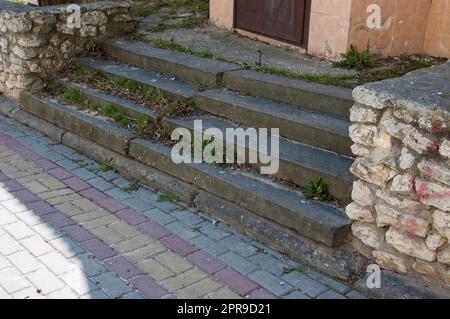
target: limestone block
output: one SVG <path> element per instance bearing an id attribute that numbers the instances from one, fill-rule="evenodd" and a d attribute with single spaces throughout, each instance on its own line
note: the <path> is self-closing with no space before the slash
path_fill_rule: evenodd
<path id="1" fill-rule="evenodd" d="M 400 252 L 407 255 L 418 258 L 423 260 L 432 262 L 432 261 L 436 260 L 436 253 L 428 249 L 423 239 L 412 235 L 408 233 L 397 230 L 392 227 L 386 232 L 386 242 Z"/>

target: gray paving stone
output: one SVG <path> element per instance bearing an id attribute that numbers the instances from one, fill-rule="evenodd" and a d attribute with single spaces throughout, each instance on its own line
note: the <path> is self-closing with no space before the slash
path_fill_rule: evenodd
<path id="1" fill-rule="evenodd" d="M 191 226 L 197 225 L 205 221 L 204 220 L 204 219 L 187 210 L 183 210 L 185 211 L 179 211 L 171 213 L 171 215 L 183 223 L 187 225 L 193 227 Z"/>
<path id="2" fill-rule="evenodd" d="M 90 277 L 92 277 L 98 275 L 102 273 L 107 272 L 107 268 L 104 266 L 96 259 L 92 256 L 86 253 L 84 253 L 70 258 L 70 261 L 76 265 L 81 269 Z"/>
<path id="3" fill-rule="evenodd" d="M 102 290 L 101 289 L 97 289 L 99 290 L 92 291 L 82 296 L 81 298 L 86 299 L 111 299 L 112 297 Z"/>
<path id="4" fill-rule="evenodd" d="M 281 277 L 282 279 L 303 292 L 314 298 L 320 294 L 328 290 L 328 288 L 320 283 L 310 278 L 304 274 L 295 271 Z"/>
<path id="5" fill-rule="evenodd" d="M 231 236 L 231 232 L 227 232 L 227 231 L 223 229 L 223 226 L 217 226 L 210 221 L 206 220 L 205 221 L 195 226 L 199 227 L 202 233 L 209 238 L 213 240 L 219 241 L 230 236 Z"/>
<path id="6" fill-rule="evenodd" d="M 249 257 L 249 260 L 261 267 L 263 269 L 277 276 L 281 276 L 286 269 L 288 268 L 292 268 L 294 266 L 291 266 L 283 262 L 283 260 L 278 259 L 268 254 L 263 253 L 259 253 L 259 254 Z"/>
<path id="7" fill-rule="evenodd" d="M 18 269 L 21 273 L 26 274 L 39 269 L 43 268 L 43 265 L 37 261 L 35 257 L 34 257 L 27 251 L 22 250 L 22 251 L 17 252 L 8 256 L 9 261 Z"/>
<path id="8" fill-rule="evenodd" d="M 200 236 L 200 233 L 192 231 L 192 227 L 190 227 L 178 221 L 174 222 L 166 225 L 165 227 L 171 231 L 173 233 L 188 241 L 192 241 L 191 240 Z"/>
<path id="9" fill-rule="evenodd" d="M 60 276 L 61 279 L 73 290 L 79 295 L 83 295 L 95 290 L 99 288 L 93 281 L 89 279 L 87 275 L 80 269 L 76 268 Z"/>
<path id="10" fill-rule="evenodd" d="M 65 152 L 64 157 L 69 159 L 73 161 L 84 161 L 88 159 L 87 157 L 79 153 L 75 152 L 70 152 L 72 153 L 66 153 Z"/>
<path id="11" fill-rule="evenodd" d="M 133 194 L 135 197 L 152 204 L 156 201 L 157 201 L 159 196 L 158 193 L 155 192 L 144 187 L 139 187 L 139 189 L 133 192 Z"/>
<path id="12" fill-rule="evenodd" d="M 115 187 L 113 188 L 105 191 L 105 192 L 107 195 L 119 201 L 122 201 L 128 199 L 132 197 L 132 195 L 128 193 L 121 190 L 120 188 Z"/>
<path id="13" fill-rule="evenodd" d="M 133 290 L 123 281 L 116 276 L 109 272 L 93 277 L 92 279 L 97 285 L 103 289 L 110 295 L 114 298 L 118 298 L 129 293 Z"/>
<path id="14" fill-rule="evenodd" d="M 142 214 L 146 216 L 161 225 L 166 225 L 175 221 L 177 220 L 171 215 L 157 208 L 150 209 L 152 210 L 142 212 Z"/>
<path id="15" fill-rule="evenodd" d="M 64 236 L 59 238 L 54 239 L 49 242 L 52 246 L 66 258 L 70 258 L 77 255 L 81 254 L 85 252 L 85 250 L 81 248 L 78 244 L 68 237 Z"/>
<path id="16" fill-rule="evenodd" d="M 303 293 L 297 290 L 296 290 L 283 297 L 285 299 L 310 299 L 312 298 Z"/>
<path id="17" fill-rule="evenodd" d="M 141 212 L 147 211 L 154 208 L 154 206 L 148 202 L 142 200 L 137 198 L 133 198 L 133 197 L 129 199 L 123 201 L 123 205 L 124 204 L 136 210 L 136 211 Z"/>
<path id="18" fill-rule="evenodd" d="M 137 292 L 132 292 L 130 293 L 125 295 L 120 298 L 122 299 L 144 299 L 144 296 Z"/>
<path id="19" fill-rule="evenodd" d="M 82 167 L 79 168 L 71 171 L 71 173 L 86 181 L 86 180 L 91 179 L 96 177 L 95 173 L 88 170 Z"/>
<path id="20" fill-rule="evenodd" d="M 170 201 L 161 201 L 157 200 L 152 203 L 155 207 L 159 208 L 164 211 L 168 213 L 171 213 L 176 211 L 177 210 L 181 209 L 181 206 L 177 203 Z"/>
<path id="21" fill-rule="evenodd" d="M 257 270 L 249 275 L 250 280 L 251 279 L 277 296 L 282 296 L 288 294 L 295 289 L 289 284 L 281 280 L 270 273 L 266 271 L 262 270 Z"/>
<path id="22" fill-rule="evenodd" d="M 119 178 L 120 176 L 118 173 L 113 170 L 111 170 L 104 172 L 100 170 L 100 171 L 97 172 L 97 175 L 112 183 L 115 179 Z"/>
<path id="23" fill-rule="evenodd" d="M 21 274 L 17 269 L 13 268 L 6 268 L 2 270 L 0 270 L 0 287 L 7 291 L 6 292 L 10 294 L 18 291 L 30 286 L 30 284 Z"/>
<path id="24" fill-rule="evenodd" d="M 65 157 L 59 153 L 52 150 L 41 152 L 40 152 L 36 150 L 38 152 L 44 157 L 45 157 L 49 160 L 53 162 L 56 162 L 64 159 Z"/>
<path id="25" fill-rule="evenodd" d="M 325 276 L 317 272 L 310 272 L 312 273 L 307 273 L 308 276 L 313 279 L 316 280 L 324 285 L 325 285 L 342 294 L 345 294 L 351 290 L 351 288 L 344 284 L 335 280 Z"/>
<path id="26" fill-rule="evenodd" d="M 97 189 L 104 192 L 105 191 L 113 188 L 114 186 L 113 184 L 106 181 L 101 177 L 96 177 L 85 181 Z"/>
<path id="27" fill-rule="evenodd" d="M 355 290 L 351 290 L 350 292 L 346 294 L 346 297 L 350 299 L 369 299 L 366 296 L 359 292 Z"/>
<path id="28" fill-rule="evenodd" d="M 54 291 L 64 288 L 64 283 L 56 276 L 47 269 L 40 269 L 35 272 L 31 273 L 26 276 L 31 283 L 38 289 L 42 291 L 42 294 L 46 295 Z"/>
<path id="29" fill-rule="evenodd" d="M 111 182 L 113 183 L 113 184 L 122 189 L 129 186 L 130 185 L 130 181 L 127 181 L 129 180 L 122 178 L 124 177 L 120 177 Z"/>
<path id="30" fill-rule="evenodd" d="M 259 269 L 259 267 L 249 261 L 245 258 L 231 251 L 228 252 L 222 255 L 218 256 L 219 259 L 239 272 L 244 275 L 246 275 L 258 269 Z"/>
<path id="31" fill-rule="evenodd" d="M 69 171 L 71 171 L 80 167 L 78 164 L 73 161 L 66 158 L 55 163 L 57 164 L 65 169 Z"/>
<path id="32" fill-rule="evenodd" d="M 215 257 L 223 254 L 230 250 L 229 249 L 219 243 L 204 236 L 201 236 L 196 238 L 191 241 L 195 246 L 199 247 L 204 250 L 210 255 Z"/>
<path id="33" fill-rule="evenodd" d="M 249 242 L 245 240 L 239 236 L 234 235 L 220 241 L 221 244 L 227 247 L 231 250 L 244 257 L 249 257 L 256 254 L 258 250 L 256 247 L 255 247 Z"/>
<path id="34" fill-rule="evenodd" d="M 338 293 L 338 292 L 332 290 L 328 290 L 322 293 L 318 296 L 317 295 L 317 299 L 348 299 L 343 295 Z"/>

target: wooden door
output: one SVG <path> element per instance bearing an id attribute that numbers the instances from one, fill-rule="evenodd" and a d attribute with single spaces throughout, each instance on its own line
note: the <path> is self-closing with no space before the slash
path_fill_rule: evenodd
<path id="1" fill-rule="evenodd" d="M 235 27 L 241 29 L 253 32 L 298 45 L 306 46 L 310 9 L 310 0 L 235 0 Z"/>

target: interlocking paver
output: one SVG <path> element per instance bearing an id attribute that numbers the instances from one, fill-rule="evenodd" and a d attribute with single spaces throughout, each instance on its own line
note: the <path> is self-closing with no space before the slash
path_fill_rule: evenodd
<path id="1" fill-rule="evenodd" d="M 233 252 L 229 251 L 229 252 L 219 256 L 218 257 L 221 261 L 235 269 L 242 274 L 246 275 L 258 269 L 258 266 L 257 266 L 249 261 L 245 258 Z"/>
<path id="2" fill-rule="evenodd" d="M 120 279 L 116 276 L 109 272 L 105 272 L 98 275 L 92 278 L 93 282 L 100 287 L 105 290 L 108 294 L 114 298 L 118 298 L 124 295 L 133 291 L 124 281 Z"/>
<path id="3" fill-rule="evenodd" d="M 52 251 L 52 247 L 47 243 L 40 237 L 36 235 L 30 237 L 28 237 L 22 240 L 21 243 L 26 249 L 36 257 L 38 257 L 44 254 L 48 253 Z M 57 240 L 59 239 L 54 239 Z"/>
<path id="4" fill-rule="evenodd" d="M 49 242 L 52 246 L 66 258 L 70 258 L 79 254 L 83 253 L 84 251 L 78 244 L 68 237 L 67 236 L 64 236 L 54 239 Z"/>
<path id="5" fill-rule="evenodd" d="M 204 296 L 213 291 L 217 290 L 222 287 L 222 285 L 215 281 L 209 278 L 205 278 L 200 281 L 186 287 L 178 291 L 177 295 L 181 298 L 193 299 L 194 298 L 200 298 Z"/>
<path id="6" fill-rule="evenodd" d="M 188 286 L 202 279 L 207 277 L 207 274 L 201 271 L 196 268 L 193 268 L 183 273 L 179 274 L 174 277 L 170 278 L 167 279 L 162 282 L 162 285 L 168 289 L 168 290 L 173 291 L 179 290 Z"/>
<path id="7" fill-rule="evenodd" d="M 153 209 L 143 212 L 143 216 L 144 215 L 161 225 L 166 225 L 175 221 L 176 221 L 176 218 L 158 208 L 153 208 Z"/>
<path id="8" fill-rule="evenodd" d="M 175 273 L 180 273 L 192 268 L 192 265 L 184 260 L 183 258 L 169 251 L 166 251 L 154 257 L 154 259 L 158 261 L 161 264 L 168 268 Z"/>
<path id="9" fill-rule="evenodd" d="M 0 227 L 0 271 L 10 270 L 20 274 L 20 268 L 30 276 L 40 274 L 49 281 L 48 286 L 32 277 L 9 287 L 17 290 L 10 292 L 0 285 L 0 295 L 24 298 L 178 298 L 236 298 L 247 295 L 251 298 L 276 298 L 268 289 L 278 296 L 299 299 L 319 296 L 341 298 L 346 292 L 348 297 L 358 297 L 358 293 L 339 282 L 316 276 L 308 270 L 304 274 L 294 271 L 300 265 L 216 222 L 211 221 L 175 202 L 163 200 L 160 194 L 144 187 L 133 190 L 128 186 L 135 184 L 114 172 L 99 172 L 100 165 L 62 145 L 56 144 L 27 128 L 22 128 L 11 121 L 0 117 L 0 125 L 11 137 L 0 132 L 0 178 L 5 187 L 0 190 L 0 225 L 9 225 L 4 229 Z M 18 137 L 30 149 L 15 142 Z M 21 259 L 28 259 L 26 267 L 22 265 Z M 35 285 L 46 287 L 42 292 Z M 3 255 L 15 261 L 10 263 Z M 32 233 L 26 238 L 27 229 Z"/>
<path id="10" fill-rule="evenodd" d="M 327 287 L 303 274 L 295 271 L 283 276 L 283 280 L 284 280 L 293 286 L 299 289 L 303 292 L 314 298 L 328 289 Z"/>
<path id="11" fill-rule="evenodd" d="M 278 296 L 282 296 L 287 294 L 293 290 L 293 287 L 287 283 L 282 281 L 275 276 L 263 270 L 258 270 L 248 276 L 251 279 L 274 294 Z"/>
<path id="12" fill-rule="evenodd" d="M 343 295 L 335 291 L 331 290 L 327 290 L 327 291 L 323 293 L 318 296 L 317 295 L 317 299 L 345 299 L 347 298 Z"/>
<path id="13" fill-rule="evenodd" d="M 12 237 L 7 234 L 3 234 L 0 238 L 0 244 L 1 242 L 0 249 L 0 254 L 4 255 L 8 255 L 18 251 L 22 249 L 22 248 L 17 241 L 15 241 Z"/>
<path id="14" fill-rule="evenodd" d="M 124 254 L 127 258 L 129 260 L 135 263 L 137 263 L 162 252 L 165 251 L 165 247 L 164 247 L 158 243 L 154 242 L 150 243 L 143 247 Z"/>
<path id="15" fill-rule="evenodd" d="M 30 284 L 25 278 L 17 269 L 13 268 L 6 268 L 2 270 L 0 270 L 0 287 L 1 287 L 6 290 L 10 294 L 18 291 L 30 286 Z"/>
<path id="16" fill-rule="evenodd" d="M 153 259 L 147 259 L 138 263 L 137 266 L 140 269 L 145 273 L 149 274 L 152 278 L 158 281 L 161 281 L 168 278 L 173 276 L 174 274 L 170 269 L 162 265 Z"/>
<path id="17" fill-rule="evenodd" d="M 76 268 L 76 266 L 72 263 L 67 260 L 63 255 L 55 251 L 53 251 L 49 253 L 40 257 L 39 258 L 40 261 L 56 275 L 60 275 L 68 272 Z"/>
<path id="18" fill-rule="evenodd" d="M 36 260 L 28 251 L 22 250 L 8 256 L 9 261 L 21 272 L 24 274 L 31 273 L 29 272 L 35 271 L 41 268 L 43 268 L 43 265 Z"/>
<path id="19" fill-rule="evenodd" d="M 53 274 L 53 273 L 46 269 L 40 269 L 36 271 L 25 276 L 38 290 L 42 291 L 42 294 L 46 295 L 54 291 L 64 288 L 64 283 Z"/>
<path id="20" fill-rule="evenodd" d="M 60 277 L 65 283 L 69 287 L 73 290 L 79 295 L 83 295 L 88 293 L 99 288 L 90 278 L 89 280 L 88 276 L 80 269 L 76 268 L 72 270 L 60 276 Z"/>
<path id="21" fill-rule="evenodd" d="M 35 234 L 33 230 L 27 225 L 21 221 L 18 221 L 4 226 L 3 227 L 11 236 L 17 240 L 20 240 L 27 237 L 31 236 Z"/>

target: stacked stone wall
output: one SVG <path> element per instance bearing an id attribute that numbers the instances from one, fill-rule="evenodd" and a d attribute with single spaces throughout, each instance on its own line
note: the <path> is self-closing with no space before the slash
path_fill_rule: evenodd
<path id="1" fill-rule="evenodd" d="M 117 2 L 104 2 L 81 4 L 77 7 L 65 5 L 42 7 L 32 7 L 19 4 L 15 4 L 0 0 L 0 92 L 16 98 L 22 91 L 38 91 L 51 78 L 54 73 L 62 69 L 70 63 L 73 58 L 94 47 L 95 41 L 107 36 L 116 36 L 128 33 L 134 29 L 130 8 L 128 4 Z M 78 7 L 80 14 L 76 12 Z"/>
<path id="2" fill-rule="evenodd" d="M 436 279 L 450 287 L 450 71 L 450 63 L 447 64 L 414 72 L 402 78 L 368 84 L 354 90 L 355 103 L 351 111 L 351 120 L 350 135 L 354 143 L 352 150 L 357 157 L 350 171 L 359 179 L 353 185 L 352 198 L 353 202 L 346 207 L 346 213 L 354 222 L 352 226 L 354 247 L 384 268 L 405 274 L 419 274 L 427 279 Z"/>

